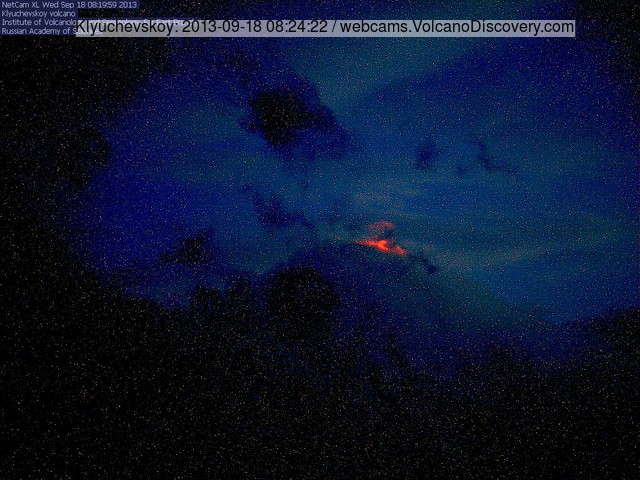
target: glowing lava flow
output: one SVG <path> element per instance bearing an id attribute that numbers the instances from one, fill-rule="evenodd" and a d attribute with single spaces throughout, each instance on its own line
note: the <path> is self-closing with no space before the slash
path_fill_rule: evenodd
<path id="1" fill-rule="evenodd" d="M 361 245 L 372 247 L 376 249 L 381 252 L 386 253 L 405 256 L 408 252 L 407 250 L 394 243 L 390 240 L 384 239 L 367 239 L 363 240 L 356 240 L 355 243 Z"/>
<path id="2" fill-rule="evenodd" d="M 394 231 L 395 227 L 392 223 L 385 221 L 380 221 L 367 226 L 372 233 L 370 238 L 355 241 L 356 244 L 371 247 L 381 252 L 391 254 L 405 256 L 409 253 L 407 250 L 396 244 L 394 237 Z"/>

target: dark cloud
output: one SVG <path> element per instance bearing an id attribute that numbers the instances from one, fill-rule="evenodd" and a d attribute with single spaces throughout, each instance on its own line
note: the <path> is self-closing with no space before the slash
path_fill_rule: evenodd
<path id="1" fill-rule="evenodd" d="M 482 168 L 484 168 L 487 172 L 492 173 L 496 172 L 508 174 L 515 174 L 519 172 L 518 168 L 503 161 L 496 160 L 496 158 L 488 153 L 488 149 L 486 143 L 479 141 L 477 142 L 478 150 L 477 159 Z"/>
<path id="2" fill-rule="evenodd" d="M 250 192 L 254 210 L 261 224 L 270 229 L 281 229 L 297 225 L 301 225 L 307 227 L 311 227 L 303 212 L 299 211 L 290 211 L 285 208 L 281 199 L 276 195 L 265 196 L 254 188 L 247 186 L 243 190 Z"/>
<path id="3" fill-rule="evenodd" d="M 413 256 L 410 258 L 415 258 L 417 262 L 421 264 L 426 270 L 428 275 L 432 275 L 439 272 L 440 268 L 436 265 L 431 262 L 428 258 L 417 256 Z"/>
<path id="4" fill-rule="evenodd" d="M 179 244 L 172 248 L 161 256 L 161 262 L 172 263 L 179 263 L 187 265 L 206 265 L 211 264 L 214 260 L 214 247 L 212 241 L 207 233 L 203 232 L 193 236 L 182 239 Z"/>
<path id="5" fill-rule="evenodd" d="M 263 89 L 251 97 L 248 101 L 251 112 L 248 118 L 242 124 L 251 132 L 259 133 L 271 147 L 288 157 L 301 157 L 313 160 L 323 153 L 332 157 L 340 157 L 346 152 L 348 145 L 348 136 L 345 130 L 339 125 L 333 112 L 327 107 L 320 103 L 316 90 L 307 81 L 295 79 L 280 86 Z"/>
<path id="6" fill-rule="evenodd" d="M 457 175 L 461 177 L 473 170 L 480 168 L 489 173 L 499 173 L 507 175 L 514 175 L 519 173 L 519 169 L 515 166 L 505 161 L 496 159 L 496 157 L 489 153 L 487 145 L 484 141 L 478 140 L 476 143 L 477 153 L 475 154 L 474 161 L 464 164 L 459 164 L 455 167 Z"/>
<path id="7" fill-rule="evenodd" d="M 440 154 L 440 151 L 437 146 L 434 142 L 429 142 L 421 147 L 418 151 L 415 163 L 415 169 L 423 171 L 432 170 Z"/>

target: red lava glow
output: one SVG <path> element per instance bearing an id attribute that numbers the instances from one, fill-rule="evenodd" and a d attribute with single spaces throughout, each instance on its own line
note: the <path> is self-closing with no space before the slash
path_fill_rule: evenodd
<path id="1" fill-rule="evenodd" d="M 372 247 L 376 249 L 381 252 L 386 253 L 404 256 L 407 255 L 408 251 L 400 246 L 394 243 L 390 240 L 382 239 L 366 239 L 364 240 L 356 240 L 355 243 L 361 245 Z"/>
<path id="2" fill-rule="evenodd" d="M 356 244 L 371 247 L 381 252 L 395 255 L 406 256 L 408 251 L 395 243 L 394 232 L 395 227 L 391 222 L 385 221 L 379 221 L 367 226 L 371 232 L 370 238 L 355 241 Z"/>

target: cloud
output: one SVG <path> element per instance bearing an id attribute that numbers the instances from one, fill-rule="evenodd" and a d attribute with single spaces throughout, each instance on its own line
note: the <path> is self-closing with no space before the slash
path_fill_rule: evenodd
<path id="1" fill-rule="evenodd" d="M 424 145 L 420 147 L 416 156 L 415 167 L 417 170 L 424 171 L 428 171 L 432 170 L 441 152 L 438 148 L 435 142 L 429 142 Z"/>
<path id="2" fill-rule="evenodd" d="M 213 243 L 210 237 L 205 231 L 194 236 L 184 238 L 175 246 L 160 256 L 160 261 L 170 263 L 180 263 L 188 265 L 206 265 L 214 262 L 214 248 Z"/>
<path id="3" fill-rule="evenodd" d="M 260 90 L 249 99 L 250 114 L 242 123 L 248 131 L 260 134 L 266 142 L 290 162 L 296 159 L 315 160 L 321 155 L 336 158 L 343 156 L 349 147 L 349 140 L 346 130 L 339 125 L 333 112 L 319 101 L 317 91 L 307 82 L 299 78 L 295 78 L 275 87 L 268 87 Z"/>
<path id="4" fill-rule="evenodd" d="M 503 160 L 496 159 L 493 155 L 489 154 L 487 144 L 483 141 L 479 140 L 476 142 L 477 152 L 472 161 L 468 163 L 456 165 L 456 172 L 459 176 L 463 176 L 469 172 L 477 168 L 482 168 L 488 173 L 500 173 L 508 175 L 514 175 L 519 173 L 519 169 L 515 166 Z"/>
<path id="5" fill-rule="evenodd" d="M 263 225 L 269 229 L 281 229 L 297 225 L 312 228 L 302 211 L 291 211 L 286 209 L 281 198 L 273 193 L 271 196 L 265 196 L 253 187 L 247 186 L 242 188 L 249 192 L 251 196 L 255 213 L 258 219 Z"/>

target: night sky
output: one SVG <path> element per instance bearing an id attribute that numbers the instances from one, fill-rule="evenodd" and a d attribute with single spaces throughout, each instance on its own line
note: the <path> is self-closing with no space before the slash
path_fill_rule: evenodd
<path id="1" fill-rule="evenodd" d="M 67 207 L 72 247 L 100 274 L 132 294 L 170 303 L 185 303 L 197 284 L 220 286 L 230 274 L 245 271 L 261 275 L 302 249 L 311 250 L 326 242 L 336 244 L 353 242 L 368 224 L 384 220 L 396 225 L 396 236 L 413 254 L 429 256 L 445 278 L 451 275 L 477 283 L 505 302 L 538 309 L 545 320 L 568 321 L 614 308 L 638 306 L 637 133 L 629 103 L 630 92 L 618 89 L 596 54 L 579 41 L 516 39 L 332 40 L 298 39 L 246 40 L 171 41 L 171 71 L 153 74 L 136 89 L 129 104 L 113 118 L 97 118 L 95 127 L 110 149 L 106 167 L 98 168 Z M 212 250 L 199 260 L 166 262 L 166 253 L 197 236 Z"/>
<path id="2" fill-rule="evenodd" d="M 632 2 L 609 8 L 590 2 L 526 2 L 503 6 L 387 2 L 314 4 L 264 2 L 255 7 L 143 4 L 140 17 L 267 18 L 453 18 L 576 19 L 577 38 L 271 39 L 0 39 L 6 66 L 2 74 L 4 213 L 9 228 L 3 235 L 7 360 L 1 373 L 10 451 L 2 460 L 3 477 L 291 478 L 632 478 L 638 467 L 639 250 L 638 9 Z"/>

